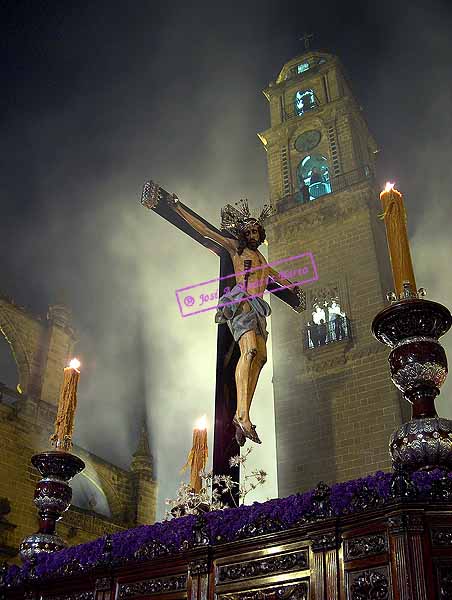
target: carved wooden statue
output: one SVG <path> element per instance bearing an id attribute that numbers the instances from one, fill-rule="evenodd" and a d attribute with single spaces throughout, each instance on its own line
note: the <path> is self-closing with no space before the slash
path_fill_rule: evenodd
<path id="1" fill-rule="evenodd" d="M 250 409 L 260 372 L 267 360 L 266 342 L 268 335 L 266 327 L 266 318 L 272 312 L 269 305 L 262 297 L 267 288 L 269 277 L 287 287 L 293 283 L 281 277 L 278 272 L 271 268 L 258 248 L 265 241 L 265 232 L 262 222 L 271 212 L 266 206 L 258 219 L 252 218 L 246 201 L 242 201 L 241 211 L 228 207 L 222 211 L 222 227 L 234 233 L 237 239 L 232 239 L 221 234 L 217 234 L 183 207 L 177 197 L 173 195 L 171 203 L 175 211 L 181 216 L 200 234 L 215 241 L 229 253 L 233 263 L 236 285 L 221 297 L 215 319 L 217 323 L 227 323 L 235 340 L 240 346 L 240 357 L 236 369 L 237 409 L 233 422 L 236 428 L 236 439 L 241 447 L 247 438 L 258 444 L 262 443 L 250 418 Z"/>
<path id="2" fill-rule="evenodd" d="M 234 340 L 240 347 L 240 356 L 235 371 L 235 379 L 237 395 L 237 406 L 233 421 L 235 428 L 235 437 L 239 445 L 243 446 L 247 438 L 257 443 L 261 443 L 255 427 L 250 420 L 250 409 L 260 372 L 267 359 L 266 343 L 268 335 L 266 328 L 266 317 L 270 315 L 270 306 L 262 297 L 267 289 L 282 291 L 277 295 L 299 313 L 304 307 L 304 297 L 300 289 L 268 265 L 264 256 L 257 249 L 265 241 L 265 232 L 262 222 L 272 213 L 272 209 L 265 206 L 259 218 L 252 218 L 246 201 L 242 201 L 239 210 L 229 205 L 222 210 L 222 231 L 217 229 L 179 201 L 176 195 L 170 194 L 153 182 L 148 182 L 144 187 L 142 202 L 146 207 L 154 210 L 166 219 L 187 232 L 198 241 L 218 254 L 224 253 L 230 257 L 233 269 L 230 273 L 235 282 L 233 289 L 225 288 L 218 304 L 215 320 L 218 324 L 227 323 Z M 289 285 L 293 289 L 281 289 Z"/>

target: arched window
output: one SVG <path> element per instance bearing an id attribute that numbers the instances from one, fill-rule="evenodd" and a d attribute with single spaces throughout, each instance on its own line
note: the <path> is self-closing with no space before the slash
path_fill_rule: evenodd
<path id="1" fill-rule="evenodd" d="M 111 517 L 111 511 L 105 494 L 102 490 L 99 484 L 93 481 L 82 473 L 77 477 L 76 477 L 71 481 L 72 495 L 72 505 L 88 510 L 90 510 L 107 517 Z"/>
<path id="2" fill-rule="evenodd" d="M 16 363 L 10 345 L 0 330 L 0 383 L 15 391 L 18 383 L 18 372 Z"/>
<path id="3" fill-rule="evenodd" d="M 302 203 L 315 199 L 326 194 L 331 193 L 331 187 L 328 163 L 327 158 L 319 154 L 313 154 L 307 156 L 301 160 L 297 168 L 297 178 L 299 191 L 296 198 Z"/>
<path id="4" fill-rule="evenodd" d="M 300 74 L 306 71 L 310 68 L 310 64 L 307 62 L 302 63 L 297 65 L 297 74 Z"/>
<path id="5" fill-rule="evenodd" d="M 306 90 L 300 90 L 296 92 L 294 100 L 295 110 L 295 115 L 299 116 L 310 110 L 311 110 L 317 106 L 314 90 L 310 89 Z"/>

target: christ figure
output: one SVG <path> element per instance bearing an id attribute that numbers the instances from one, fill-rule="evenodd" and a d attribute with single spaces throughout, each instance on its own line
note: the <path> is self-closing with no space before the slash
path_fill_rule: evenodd
<path id="1" fill-rule="evenodd" d="M 266 237 L 262 221 L 265 216 L 257 219 L 251 217 L 247 205 L 242 200 L 242 212 L 236 211 L 234 215 L 229 214 L 229 225 L 222 224 L 234 233 L 234 238 L 224 236 L 219 231 L 213 231 L 201 220 L 186 210 L 174 194 L 169 205 L 201 235 L 214 241 L 228 252 L 232 260 L 236 280 L 236 284 L 231 290 L 227 290 L 219 300 L 215 321 L 220 324 L 227 323 L 235 341 L 239 344 L 240 355 L 235 374 L 237 394 L 237 408 L 233 421 L 235 428 L 235 437 L 240 446 L 243 446 L 247 438 L 256 443 L 261 443 L 254 424 L 250 421 L 250 408 L 261 370 L 267 360 L 266 342 L 268 335 L 266 327 L 266 318 L 271 314 L 271 308 L 263 298 L 270 277 L 281 285 L 292 287 L 294 292 L 298 294 L 299 289 L 268 265 L 265 258 L 258 249 Z"/>

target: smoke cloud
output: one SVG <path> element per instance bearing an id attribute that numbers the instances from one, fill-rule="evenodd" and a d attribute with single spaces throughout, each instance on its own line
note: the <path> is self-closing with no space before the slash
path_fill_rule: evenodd
<path id="1" fill-rule="evenodd" d="M 103 457 L 128 469 L 143 419 L 148 423 L 160 488 L 159 517 L 163 515 L 165 497 L 174 497 L 191 441 L 193 422 L 204 413 L 213 423 L 216 335 L 212 312 L 181 319 L 174 292 L 178 288 L 218 276 L 218 258 L 139 204 L 142 183 L 150 177 L 217 226 L 221 206 L 247 196 L 255 209 L 268 199 L 266 156 L 256 134 L 269 126 L 268 105 L 260 90 L 276 77 L 282 65 L 303 49 L 296 41 L 304 27 L 316 30 L 315 47 L 328 49 L 341 57 L 381 149 L 379 179 L 394 180 L 405 195 L 418 284 L 428 288 L 429 298 L 451 305 L 450 232 L 451 149 L 450 8 L 440 2 L 422 3 L 380 2 L 376 7 L 338 7 L 333 2 L 307 8 L 293 1 L 239 3 L 131 3 L 111 2 L 81 7 L 77 15 L 58 5 L 26 22 L 24 9 L 13 4 L 8 15 L 2 68 L 10 86 L 4 86 L 1 157 L 2 220 L 1 224 L 2 290 L 41 313 L 64 294 L 72 308 L 79 337 L 78 352 L 83 363 L 75 441 Z M 277 495 L 270 356 L 256 392 L 251 415 L 264 442 L 250 457 L 250 465 L 270 471 L 270 480 L 257 499 Z M 452 417 L 450 387 L 445 386 L 439 405 L 441 413 Z"/>

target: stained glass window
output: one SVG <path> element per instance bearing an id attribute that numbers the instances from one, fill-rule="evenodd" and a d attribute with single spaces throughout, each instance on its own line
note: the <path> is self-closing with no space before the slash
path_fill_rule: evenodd
<path id="1" fill-rule="evenodd" d="M 310 66 L 308 62 L 297 65 L 297 73 L 300 74 L 304 72 L 310 68 Z"/>
<path id="2" fill-rule="evenodd" d="M 328 162 L 325 156 L 318 154 L 312 154 L 303 158 L 300 162 L 297 168 L 297 177 L 299 189 L 297 196 L 298 200 L 302 203 L 313 200 L 323 195 L 331 193 L 331 186 Z"/>
<path id="3" fill-rule="evenodd" d="M 295 98 L 295 113 L 299 116 L 312 109 L 316 107 L 316 103 L 314 91 L 312 89 L 302 90 L 296 91 Z"/>

